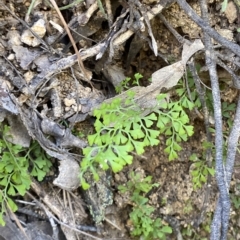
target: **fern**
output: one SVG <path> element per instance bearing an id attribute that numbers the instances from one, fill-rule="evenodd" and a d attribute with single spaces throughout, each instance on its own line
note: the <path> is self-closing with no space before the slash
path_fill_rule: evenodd
<path id="1" fill-rule="evenodd" d="M 7 207 L 11 209 L 14 213 L 17 209 L 17 206 L 14 202 L 12 198 L 18 195 L 24 196 L 26 192 L 30 187 L 31 183 L 31 176 L 36 176 L 40 182 L 46 174 L 51 166 L 51 162 L 37 143 L 33 143 L 29 150 L 17 144 L 12 143 L 7 140 L 11 137 L 9 134 L 9 127 L 5 125 L 2 130 L 1 134 L 3 139 L 0 139 L 0 153 L 1 157 L 0 166 L 0 224 L 4 225 L 5 223 L 3 219 L 3 216 L 6 211 Z M 33 170 L 29 173 L 30 168 Z"/>
<path id="2" fill-rule="evenodd" d="M 181 150 L 179 142 L 188 140 L 186 139 L 193 134 L 193 126 L 187 125 L 189 119 L 183 108 L 180 106 L 179 102 L 167 102 L 165 99 L 167 94 L 162 94 L 158 96 L 159 105 L 154 109 L 152 109 L 152 113 L 146 116 L 141 116 L 143 109 L 134 103 L 134 93 L 130 91 L 124 105 L 121 99 L 114 99 L 110 104 L 103 103 L 99 108 L 94 111 L 94 116 L 97 118 L 94 125 L 96 133 L 88 136 L 89 147 L 83 149 L 84 158 L 82 159 L 81 166 L 80 180 L 84 189 L 89 188 L 89 184 L 84 180 L 84 173 L 87 171 L 91 171 L 96 181 L 100 178 L 97 173 L 97 167 L 100 166 L 104 171 L 110 168 L 115 172 L 121 171 L 124 166 L 132 163 L 133 157 L 130 153 L 134 151 L 139 155 L 143 154 L 145 146 L 152 146 L 160 144 L 159 143 L 158 135 L 163 134 L 167 137 L 165 152 L 169 155 L 169 160 L 172 160 L 178 157 L 177 152 Z"/>
<path id="3" fill-rule="evenodd" d="M 152 178 L 151 176 L 141 179 L 140 173 L 134 174 L 132 171 L 130 174 L 130 179 L 125 186 L 119 186 L 118 188 L 122 193 L 129 192 L 131 195 L 130 200 L 133 206 L 132 211 L 129 216 L 132 222 L 134 228 L 131 232 L 131 235 L 136 236 L 143 236 L 143 239 L 147 240 L 147 239 L 151 240 L 156 239 L 165 239 L 167 234 L 172 233 L 172 229 L 168 226 L 164 225 L 163 224 L 160 218 L 153 218 L 154 207 L 150 206 L 148 203 L 148 199 L 144 195 L 150 191 L 154 187 L 159 185 L 151 183 Z"/>

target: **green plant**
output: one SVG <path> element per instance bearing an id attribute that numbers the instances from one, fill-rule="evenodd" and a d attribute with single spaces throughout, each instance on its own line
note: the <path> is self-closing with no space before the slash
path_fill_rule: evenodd
<path id="1" fill-rule="evenodd" d="M 208 174 L 210 174 L 214 177 L 215 171 L 213 167 L 209 168 L 204 160 L 205 158 L 205 152 L 208 147 L 212 148 L 213 152 L 215 152 L 215 148 L 213 144 L 207 142 L 203 142 L 203 154 L 200 159 L 196 154 L 194 154 L 190 156 L 190 160 L 194 162 L 194 169 L 191 171 L 192 179 L 194 185 L 194 189 L 201 188 L 204 183 L 206 182 Z M 226 160 L 227 152 L 227 137 L 229 129 L 232 127 L 233 122 L 231 114 L 232 113 L 234 112 L 236 108 L 236 104 L 234 103 L 229 104 L 228 102 L 223 102 L 222 105 L 222 114 L 224 122 L 227 126 L 228 130 L 223 132 L 224 140 L 225 138 L 223 149 L 223 157 L 224 161 Z M 215 129 L 213 128 L 209 128 L 210 132 L 215 135 Z M 211 110 L 211 106 L 209 105 L 209 106 Z"/>
<path id="2" fill-rule="evenodd" d="M 223 0 L 222 5 L 221 3 L 222 7 L 221 8 L 221 12 L 225 12 L 227 7 L 228 1 L 229 0 Z"/>
<path id="3" fill-rule="evenodd" d="M 163 206 L 167 204 L 167 198 L 162 198 L 161 201 L 161 205 L 163 205 Z"/>
<path id="4" fill-rule="evenodd" d="M 96 119 L 94 126 L 96 133 L 88 136 L 89 146 L 83 149 L 84 158 L 82 159 L 81 166 L 80 178 L 83 188 L 86 189 L 90 186 L 84 179 L 84 173 L 89 170 L 93 175 L 96 182 L 99 178 L 96 168 L 98 164 L 104 171 L 110 168 L 115 172 L 119 172 L 127 164 L 131 164 L 133 159 L 131 152 L 134 151 L 139 155 L 144 154 L 144 147 L 157 145 L 159 143 L 158 136 L 163 133 L 167 138 L 165 151 L 168 155 L 170 161 L 178 157 L 177 152 L 182 149 L 179 144 L 182 141 L 186 141 L 193 133 L 193 126 L 188 125 L 189 119 L 183 108 L 179 102 L 166 101 L 166 94 L 160 94 L 158 97 L 159 104 L 153 109 L 151 114 L 144 116 L 141 115 L 143 111 L 134 101 L 134 92 L 128 91 L 128 97 L 123 104 L 122 100 L 119 98 L 115 99 L 110 103 L 105 103 L 93 112 Z"/>
<path id="5" fill-rule="evenodd" d="M 73 127 L 72 133 L 73 135 L 81 139 L 86 138 L 86 134 L 82 131 L 77 130 L 74 128 Z"/>
<path id="6" fill-rule="evenodd" d="M 100 10 L 103 14 L 106 19 L 108 19 L 108 17 L 105 11 L 101 0 L 97 0 L 97 3 Z"/>
<path id="7" fill-rule="evenodd" d="M 196 90 L 194 81 L 190 72 L 187 72 L 187 76 L 185 81 L 182 79 L 179 81 L 176 87 L 176 92 L 179 97 L 180 97 L 179 101 L 181 105 L 182 106 L 187 109 L 191 110 L 195 107 L 199 108 L 200 106 L 201 108 L 201 103 Z M 187 90 L 187 86 L 190 90 L 190 97 Z"/>
<path id="8" fill-rule="evenodd" d="M 190 225 L 188 225 L 181 231 L 183 236 L 185 240 L 189 239 L 192 240 L 206 240 L 209 238 L 203 237 L 201 236 L 196 229 L 195 230 L 193 226 L 189 224 Z M 208 232 L 210 231 L 205 231 Z"/>
<path id="9" fill-rule="evenodd" d="M 28 170 L 30 174 L 30 176 L 36 177 L 38 181 L 42 181 L 46 175 L 49 171 L 52 164 L 50 160 L 48 155 L 45 152 L 39 145 L 37 141 L 34 141 L 24 157 L 28 160 L 29 167 Z"/>
<path id="10" fill-rule="evenodd" d="M 11 138 L 9 131 L 9 127 L 5 125 L 2 129 L 1 134 L 2 138 L 0 140 L 0 153 L 1 157 L 0 166 L 0 224 L 3 225 L 5 224 L 3 218 L 5 212 L 7 207 L 11 209 L 13 212 L 17 210 L 17 206 L 12 199 L 12 197 L 19 195 L 23 196 L 30 187 L 31 181 L 31 176 L 36 176 L 40 182 L 48 171 L 51 165 L 50 161 L 44 152 L 36 142 L 28 149 L 25 148 L 19 145 L 13 144 L 7 140 Z"/>
<path id="11" fill-rule="evenodd" d="M 193 224 L 189 224 L 185 225 L 184 226 L 181 230 L 182 235 L 184 240 L 205 240 L 209 239 L 206 237 L 208 236 L 210 232 L 210 228 L 212 219 L 212 214 L 211 212 L 207 212 L 205 215 L 205 219 L 198 228 L 194 227 L 194 225 Z"/>
<path id="12" fill-rule="evenodd" d="M 234 206 L 234 208 L 238 210 L 240 207 L 240 197 L 233 194 L 231 194 L 231 199 Z"/>
<path id="13" fill-rule="evenodd" d="M 173 101 L 169 100 L 169 102 L 164 102 L 164 104 L 161 104 L 161 108 L 157 111 L 155 111 L 158 115 L 157 127 L 159 128 L 160 132 L 160 134 L 164 134 L 168 139 L 166 141 L 166 145 L 167 147 L 163 151 L 169 155 L 169 160 L 173 160 L 177 158 L 178 157 L 177 152 L 181 150 L 183 150 L 182 149 L 179 144 L 182 141 L 187 141 L 188 137 L 193 135 L 193 126 L 189 125 L 186 125 L 189 123 L 189 119 L 182 105 L 180 100 L 178 101 Z M 161 100 L 161 97 L 158 99 Z"/>
<path id="14" fill-rule="evenodd" d="M 211 168 L 207 166 L 205 161 L 199 158 L 196 154 L 192 154 L 190 157 L 190 160 L 194 162 L 194 167 L 191 171 L 190 173 L 192 176 L 193 187 L 195 190 L 202 187 L 202 184 L 206 183 L 208 174 L 211 174 L 211 176 L 214 176 L 215 172 L 214 168 L 212 166 Z"/>
<path id="15" fill-rule="evenodd" d="M 132 211 L 129 215 L 133 225 L 133 229 L 130 233 L 134 236 L 142 236 L 145 240 L 149 239 L 153 240 L 154 239 L 166 239 L 166 234 L 172 233 L 172 228 L 163 224 L 160 218 L 153 218 L 154 207 L 150 206 L 148 203 L 148 198 L 144 196 L 154 187 L 158 186 L 158 184 L 151 184 L 152 178 L 153 177 L 149 176 L 143 179 L 139 173 L 135 174 L 132 171 L 130 174 L 130 179 L 125 186 L 119 186 L 118 188 L 122 193 L 129 192 L 131 195 L 130 200 L 133 206 Z"/>
<path id="16" fill-rule="evenodd" d="M 82 0 L 76 0 L 71 3 L 62 7 L 59 7 L 60 10 L 65 10 L 75 6 L 80 3 L 84 1 Z"/>
<path id="17" fill-rule="evenodd" d="M 226 121 L 228 128 L 231 128 L 233 124 L 233 117 L 230 115 L 233 114 L 235 112 L 236 108 L 236 104 L 234 103 L 229 104 L 228 102 L 223 102 L 222 105 L 222 115 L 224 120 Z"/>
<path id="18" fill-rule="evenodd" d="M 128 77 L 121 82 L 115 89 L 117 93 L 120 93 L 130 88 L 130 82 L 132 86 L 140 86 L 139 80 L 144 77 L 139 73 L 135 73 L 137 74 L 134 74 L 134 78 L 131 83 L 131 79 L 132 78 Z"/>
<path id="19" fill-rule="evenodd" d="M 233 123 L 234 116 L 236 109 L 236 104 L 234 103 L 222 102 L 222 106 L 221 104 L 222 109 L 223 127 L 224 125 L 223 136 L 224 140 L 223 153 L 223 158 L 225 162 L 227 155 L 228 135 L 230 130 L 231 130 Z M 213 128 L 209 128 L 209 129 L 211 133 L 215 134 L 215 129 Z M 240 152 L 239 146 L 237 149 L 238 152 Z M 213 149 L 214 151 L 214 146 Z"/>
<path id="20" fill-rule="evenodd" d="M 184 203 L 185 205 L 183 209 L 183 212 L 187 214 L 191 213 L 194 209 L 193 207 L 192 200 L 190 199 L 188 200 Z"/>

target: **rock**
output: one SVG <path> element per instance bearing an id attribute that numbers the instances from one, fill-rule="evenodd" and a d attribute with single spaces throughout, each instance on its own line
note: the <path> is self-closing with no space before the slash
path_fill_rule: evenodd
<path id="1" fill-rule="evenodd" d="M 77 100 L 73 99 L 64 98 L 63 101 L 66 107 L 69 107 L 73 105 L 76 105 L 76 101 Z"/>
<path id="2" fill-rule="evenodd" d="M 227 20 L 228 18 L 229 23 L 233 23 L 237 18 L 237 9 L 235 4 L 231 1 L 232 2 L 228 2 L 227 9 L 226 7 L 225 13 Z"/>
<path id="3" fill-rule="evenodd" d="M 38 21 L 34 23 L 34 25 L 30 28 L 41 38 L 43 38 L 46 32 L 45 21 L 43 19 L 39 19 Z"/>
<path id="4" fill-rule="evenodd" d="M 24 78 L 28 84 L 30 81 L 34 76 L 34 72 L 30 71 L 29 71 L 24 74 Z"/>
<path id="5" fill-rule="evenodd" d="M 26 44 L 30 46 L 36 47 L 37 46 L 41 44 L 40 40 L 33 35 L 29 29 L 28 29 L 24 31 L 21 37 L 21 41 Z M 39 19 L 38 21 L 34 23 L 34 24 L 31 28 L 31 30 L 35 32 L 38 36 L 39 38 L 43 38 L 46 32 L 45 21 L 43 19 Z"/>
<path id="6" fill-rule="evenodd" d="M 11 61 L 15 59 L 15 54 L 8 54 L 10 55 L 6 58 L 10 61 Z"/>
<path id="7" fill-rule="evenodd" d="M 72 108 L 75 112 L 77 112 L 81 111 L 81 106 L 80 103 L 77 107 L 77 105 L 73 105 Z"/>
<path id="8" fill-rule="evenodd" d="M 12 30 L 8 32 L 7 37 L 9 39 L 8 42 L 8 47 L 11 48 L 13 47 L 11 46 L 17 46 L 22 45 L 21 38 L 19 32 L 15 30 Z"/>
<path id="9" fill-rule="evenodd" d="M 70 191 L 74 190 L 80 186 L 79 174 L 80 172 L 80 167 L 78 163 L 74 161 L 67 159 L 66 160 L 60 161 L 59 170 L 59 174 L 57 178 L 53 181 L 53 184 L 63 189 Z"/>

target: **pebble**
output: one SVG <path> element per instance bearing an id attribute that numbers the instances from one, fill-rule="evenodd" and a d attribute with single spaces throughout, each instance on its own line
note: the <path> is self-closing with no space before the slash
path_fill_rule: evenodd
<path id="1" fill-rule="evenodd" d="M 230 2 L 229 1 L 226 9 L 224 13 L 225 13 L 227 20 L 228 18 L 229 23 L 233 23 L 237 18 L 237 9 L 235 4 L 231 1 Z"/>
<path id="2" fill-rule="evenodd" d="M 75 104 L 76 106 L 76 101 L 77 100 L 73 99 L 64 98 L 63 101 L 66 107 L 69 107 Z"/>
<path id="3" fill-rule="evenodd" d="M 21 41 L 26 44 L 30 46 L 36 47 L 36 46 L 40 45 L 40 43 L 39 39 L 34 36 L 30 31 L 29 29 L 26 29 L 21 36 Z M 39 19 L 38 21 L 34 23 L 34 25 L 30 28 L 40 37 L 38 38 L 43 38 L 46 32 L 45 21 L 43 19 Z"/>

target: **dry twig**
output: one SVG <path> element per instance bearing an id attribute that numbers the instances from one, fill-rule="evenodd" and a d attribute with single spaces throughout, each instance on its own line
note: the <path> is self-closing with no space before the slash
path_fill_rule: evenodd
<path id="1" fill-rule="evenodd" d="M 91 238 L 101 240 L 101 238 L 96 237 L 92 235 L 82 231 L 74 227 L 71 227 L 75 225 L 72 221 L 68 213 L 50 196 L 44 191 L 36 181 L 31 182 L 31 187 L 38 196 L 41 196 L 42 200 L 47 206 L 58 218 L 58 219 L 51 213 L 46 209 L 44 205 L 34 198 L 35 200 L 44 210 L 50 216 L 62 226 L 62 229 L 68 239 L 72 239 L 72 240 L 76 239 L 75 235 L 73 231 L 78 232 L 84 235 L 91 237 Z M 60 219 L 62 220 L 60 222 L 59 218 Z"/>
<path id="2" fill-rule="evenodd" d="M 79 52 L 74 41 L 70 31 L 67 24 L 66 23 L 55 1 L 56 0 L 50 0 L 50 1 L 54 7 L 61 20 L 68 35 L 73 46 L 75 53 L 76 53 L 79 66 L 84 75 L 84 80 L 89 83 L 91 85 L 93 89 L 94 88 L 90 80 L 91 80 L 91 73 L 86 70 L 84 66 Z"/>
<path id="3" fill-rule="evenodd" d="M 208 142 L 212 142 L 212 139 L 211 134 L 209 128 L 210 128 L 209 117 L 209 112 L 206 104 L 205 97 L 205 90 L 201 85 L 201 81 L 197 73 L 194 62 L 192 57 L 188 66 L 194 80 L 194 81 L 199 98 L 202 106 L 203 112 L 204 122 L 207 139 Z M 203 202 L 203 204 L 200 215 L 196 221 L 195 220 L 194 226 L 197 227 L 202 223 L 209 203 L 209 199 L 211 188 L 211 182 L 212 178 L 210 174 L 209 174 L 207 179 L 207 183 L 205 186 L 205 194 Z M 206 162 L 208 167 L 211 168 L 212 166 L 212 152 L 210 146 L 206 151 Z"/>

